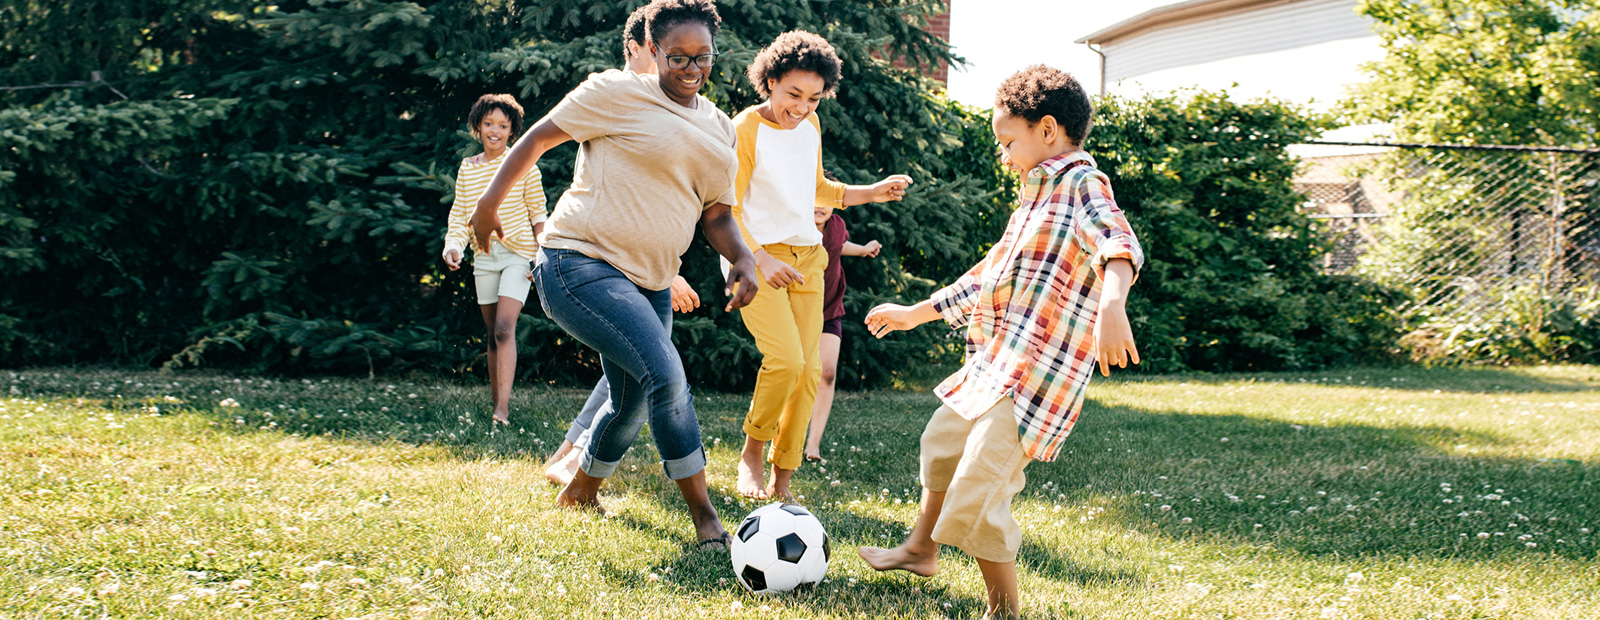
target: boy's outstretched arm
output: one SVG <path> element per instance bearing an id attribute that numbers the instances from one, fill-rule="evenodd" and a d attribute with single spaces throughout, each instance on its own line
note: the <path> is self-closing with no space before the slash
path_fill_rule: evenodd
<path id="1" fill-rule="evenodd" d="M 1109 260 L 1104 267 L 1102 289 L 1097 311 L 1094 333 L 1096 359 L 1103 375 L 1109 376 L 1109 366 L 1126 367 L 1128 362 L 1139 364 L 1139 356 L 1131 331 L 1131 326 L 1125 310 L 1125 304 L 1129 287 L 1134 279 L 1134 268 L 1131 261 L 1121 258 Z"/>
<path id="2" fill-rule="evenodd" d="M 932 300 L 925 300 L 917 304 L 909 307 L 896 304 L 882 304 L 872 309 L 868 314 L 865 321 L 871 333 L 877 338 L 881 338 L 891 332 L 907 330 L 942 317 L 934 307 Z"/>
<path id="3" fill-rule="evenodd" d="M 887 177 L 874 185 L 854 185 L 846 186 L 841 205 L 847 207 L 873 202 L 881 202 L 898 201 L 903 198 L 908 188 L 913 182 L 909 175 L 897 174 Z"/>
<path id="4" fill-rule="evenodd" d="M 861 257 L 876 257 L 881 249 L 882 245 L 879 241 L 873 240 L 863 245 L 852 243 L 848 241 L 844 243 L 840 252 L 842 256 Z"/>

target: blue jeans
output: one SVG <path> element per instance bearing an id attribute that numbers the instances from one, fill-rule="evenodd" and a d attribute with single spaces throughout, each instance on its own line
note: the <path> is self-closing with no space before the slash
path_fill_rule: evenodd
<path id="1" fill-rule="evenodd" d="M 706 459 L 687 381 L 678 352 L 670 339 L 671 311 L 671 290 L 653 291 L 639 287 L 609 263 L 570 250 L 546 249 L 533 273 L 544 311 L 564 330 L 600 354 L 613 406 L 609 411 L 601 407 L 590 429 L 592 437 L 580 463 L 584 473 L 597 478 L 610 477 L 648 419 L 667 477 L 676 480 L 690 477 L 704 470 Z"/>
<path id="2" fill-rule="evenodd" d="M 609 382 L 606 377 L 602 377 L 597 383 L 580 412 L 573 421 L 565 437 L 565 441 L 573 444 L 575 448 L 586 448 L 591 440 L 590 429 L 594 420 L 602 409 L 611 409 Z"/>

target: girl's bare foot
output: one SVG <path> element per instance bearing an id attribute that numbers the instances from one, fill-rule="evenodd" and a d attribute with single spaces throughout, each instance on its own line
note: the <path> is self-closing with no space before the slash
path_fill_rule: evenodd
<path id="1" fill-rule="evenodd" d="M 492 414 L 492 424 L 496 426 L 509 426 L 509 411 L 497 411 Z"/>
<path id="2" fill-rule="evenodd" d="M 939 572 L 936 546 L 932 552 L 920 551 L 912 551 L 904 545 L 891 549 L 873 547 L 858 547 L 858 554 L 869 566 L 878 571 L 903 570 L 925 577 L 931 577 Z"/>
<path id="3" fill-rule="evenodd" d="M 545 477 L 552 484 L 565 487 L 572 481 L 579 468 L 583 452 L 581 449 L 570 449 L 559 459 L 553 458 L 545 470 Z"/>
<path id="4" fill-rule="evenodd" d="M 738 467 L 737 491 L 744 497 L 756 499 L 764 499 L 768 497 L 763 479 L 765 464 L 762 459 L 766 442 L 755 440 L 747 437 Z"/>
<path id="5" fill-rule="evenodd" d="M 794 470 L 779 469 L 775 465 L 772 478 L 765 489 L 765 493 L 768 498 L 790 503 L 795 501 L 790 489 L 790 484 Z"/>

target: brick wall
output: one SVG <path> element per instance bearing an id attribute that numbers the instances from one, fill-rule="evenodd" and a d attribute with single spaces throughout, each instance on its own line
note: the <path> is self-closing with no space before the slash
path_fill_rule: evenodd
<path id="1" fill-rule="evenodd" d="M 928 17 L 928 32 L 949 43 L 950 37 L 950 18 L 949 7 L 954 0 L 947 0 L 943 3 L 947 6 L 945 12 Z M 944 84 L 948 84 L 948 64 L 942 60 L 937 67 L 930 70 L 925 68 L 925 72 L 934 79 Z M 908 66 L 904 59 L 895 59 L 893 63 L 896 67 L 904 68 Z"/>

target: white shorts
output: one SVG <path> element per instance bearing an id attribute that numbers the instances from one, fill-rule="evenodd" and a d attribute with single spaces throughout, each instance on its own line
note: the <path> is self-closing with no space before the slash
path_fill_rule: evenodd
<path id="1" fill-rule="evenodd" d="M 525 304 L 531 285 L 529 278 L 530 270 L 530 261 L 497 242 L 491 242 L 491 252 L 486 255 L 478 252 L 473 258 L 474 277 L 476 284 L 477 298 L 480 305 L 496 304 L 502 296 Z"/>

